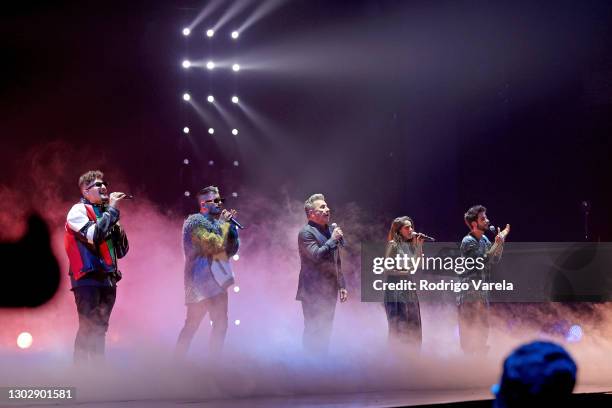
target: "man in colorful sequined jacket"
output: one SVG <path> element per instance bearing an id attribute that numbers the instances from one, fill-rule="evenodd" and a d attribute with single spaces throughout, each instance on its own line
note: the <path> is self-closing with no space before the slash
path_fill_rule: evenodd
<path id="1" fill-rule="evenodd" d="M 108 184 L 103 179 L 103 173 L 98 170 L 85 172 L 80 178 L 78 183 L 81 194 L 81 200 L 71 208 L 67 216 L 64 244 L 69 261 L 70 280 L 75 299 L 79 320 L 79 326 L 76 336 L 74 350 L 75 363 L 103 358 L 105 350 L 105 336 L 108 329 L 109 321 L 116 297 L 116 283 L 121 277 L 117 264 L 117 259 L 122 258 L 128 253 L 129 246 L 126 234 L 118 222 L 120 217 L 119 202 L 127 196 L 120 192 L 108 193 Z"/>
<path id="2" fill-rule="evenodd" d="M 185 301 L 187 308 L 187 314 L 184 326 L 179 335 L 175 352 L 178 358 L 184 357 L 195 334 L 204 316 L 209 312 L 212 325 L 212 331 L 209 343 L 209 349 L 212 355 L 218 356 L 222 349 L 228 325 L 228 300 L 227 289 L 235 282 L 229 259 L 236 254 L 239 246 L 238 231 L 230 219 L 236 215 L 236 211 L 223 209 L 224 199 L 220 197 L 218 187 L 210 186 L 199 191 L 197 197 L 200 209 L 200 213 L 191 215 L 184 221 L 183 232 L 183 245 L 185 257 L 184 279 L 185 287 Z"/>

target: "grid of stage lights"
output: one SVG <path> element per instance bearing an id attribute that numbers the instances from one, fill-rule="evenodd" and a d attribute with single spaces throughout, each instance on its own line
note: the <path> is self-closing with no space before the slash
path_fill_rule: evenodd
<path id="1" fill-rule="evenodd" d="M 209 58 L 193 60 L 187 57 L 181 61 L 181 65 L 186 72 L 195 69 L 203 69 L 209 72 L 219 69 L 227 69 L 234 73 L 238 73 L 241 69 L 240 64 L 236 61 L 217 61 L 211 55 Z M 208 109 L 217 109 L 222 110 L 224 105 L 228 104 L 236 106 L 240 104 L 240 99 L 238 95 L 233 94 L 227 99 L 218 99 L 211 93 L 199 94 L 196 92 L 183 91 L 182 98 L 186 105 L 197 107 L 198 100 L 206 100 L 208 103 Z M 184 37 L 189 37 L 193 41 L 203 40 L 210 41 L 215 41 L 219 34 L 223 34 L 217 27 L 213 26 L 202 30 L 198 30 L 194 27 L 184 27 L 181 32 Z M 217 129 L 212 126 L 206 126 L 207 134 L 212 137 L 224 133 L 224 129 Z M 237 41 L 242 33 L 238 30 L 233 30 L 227 34 L 232 41 Z M 238 136 L 239 132 L 237 127 L 228 126 L 228 131 L 234 136 Z M 190 127 L 185 125 L 182 132 L 186 135 L 192 134 Z M 191 162 L 188 157 L 182 160 L 183 166 L 190 166 Z M 241 288 L 236 284 L 233 288 L 234 294 L 238 294 Z M 183 194 L 186 198 L 190 199 L 192 194 L 186 189 Z M 240 254 L 236 254 L 231 257 L 235 263 L 240 259 Z M 233 160 L 232 164 L 234 168 L 238 167 L 240 164 L 238 160 Z M 238 326 L 241 324 L 241 320 L 235 318 L 234 325 Z M 235 191 L 230 194 L 234 198 L 238 198 L 238 192 Z M 214 166 L 215 162 L 209 159 L 208 166 Z M 214 324 L 211 320 L 210 325 Z"/>
<path id="2" fill-rule="evenodd" d="M 204 61 L 195 62 L 187 58 L 180 63 L 185 70 L 195 67 L 200 68 L 205 68 L 210 71 L 214 70 L 219 66 L 229 69 L 234 72 L 238 72 L 241 70 L 241 66 L 237 62 L 217 64 L 213 59 L 208 59 Z M 212 40 L 217 34 L 217 30 L 214 26 L 203 31 L 205 39 Z M 195 96 L 196 100 L 189 92 L 184 92 L 182 97 L 185 102 L 197 101 L 197 96 Z M 194 31 L 194 27 L 184 27 L 181 32 L 183 36 L 190 37 Z M 229 33 L 229 37 L 233 40 L 238 40 L 241 34 L 239 30 L 234 30 Z M 213 104 L 217 102 L 215 95 L 209 94 L 205 98 L 208 103 Z M 232 95 L 230 99 L 232 104 L 237 105 L 241 102 L 237 95 Z M 240 131 L 236 128 L 231 128 L 230 132 L 233 136 L 237 136 Z M 210 135 L 218 134 L 213 127 L 209 127 L 207 133 Z M 183 129 L 183 134 L 190 134 L 190 129 L 186 125 Z M 236 161 L 235 161 L 233 166 L 237 166 Z"/>
<path id="3" fill-rule="evenodd" d="M 235 73 L 241 70 L 240 64 L 235 61 L 228 62 L 222 61 L 216 61 L 212 58 L 195 61 L 185 57 L 181 62 L 181 66 L 186 70 L 197 68 L 205 68 L 209 71 L 217 69 L 229 69 Z M 193 27 L 198 23 L 194 23 L 191 27 L 184 27 L 181 31 L 184 37 L 190 37 L 197 41 L 198 36 L 192 34 L 199 33 L 203 33 L 204 40 L 214 41 L 218 33 L 218 27 L 214 26 L 201 30 L 197 30 Z M 187 91 L 183 91 L 182 98 L 187 105 L 193 105 L 197 110 L 198 95 L 193 95 Z M 211 126 L 206 128 L 209 136 L 222 135 L 226 132 L 222 129 L 220 131 Z M 206 101 L 213 106 L 217 103 L 224 104 L 223 100 L 217 101 L 214 95 L 209 94 L 204 97 Z M 232 30 L 228 34 L 232 41 L 236 41 L 240 38 L 241 30 Z M 232 105 L 240 105 L 240 98 L 235 94 L 228 98 Z M 227 130 L 234 136 L 238 136 L 239 131 L 236 127 L 231 127 Z M 188 126 L 183 126 L 183 132 L 186 136 L 193 133 Z M 238 167 L 241 164 L 236 160 L 232 162 L 234 167 Z M 185 159 L 182 163 L 186 166 L 190 165 L 189 159 Z M 214 166 L 214 161 L 210 160 L 207 165 Z M 221 112 L 223 109 L 223 105 L 216 108 Z M 232 195 L 236 199 L 239 194 L 234 192 Z M 205 95 L 200 95 L 201 99 Z M 188 198 L 188 193 L 184 195 Z"/>

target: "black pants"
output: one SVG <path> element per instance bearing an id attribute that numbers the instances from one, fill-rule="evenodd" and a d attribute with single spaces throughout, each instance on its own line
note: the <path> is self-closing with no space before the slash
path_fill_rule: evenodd
<path id="1" fill-rule="evenodd" d="M 323 354 L 327 353 L 332 330 L 337 298 L 324 299 L 319 299 L 301 300 L 304 319 L 303 346 L 306 351 L 316 354 Z"/>
<path id="2" fill-rule="evenodd" d="M 179 335 L 175 351 L 175 356 L 181 358 L 185 356 L 192 340 L 203 319 L 207 312 L 210 313 L 210 319 L 212 322 L 212 331 L 209 343 L 209 350 L 212 356 L 220 356 L 228 327 L 228 297 L 227 292 L 201 301 L 196 303 L 187 304 L 187 314 L 184 326 Z"/>
<path id="3" fill-rule="evenodd" d="M 116 299 L 116 287 L 100 287 L 87 286 L 83 287 L 78 287 L 73 289 L 79 320 L 79 327 L 76 335 L 74 351 L 74 362 L 83 362 L 104 357 L 105 349 L 105 337 L 108 329 L 110 316 Z"/>
<path id="4" fill-rule="evenodd" d="M 384 305 L 388 323 L 388 338 L 391 343 L 397 343 L 409 345 L 420 349 L 422 342 L 422 329 L 419 300 L 416 292 L 408 290 L 386 290 L 384 294 Z M 392 283 L 399 283 L 407 277 L 400 275 L 388 275 L 385 282 Z"/>
<path id="5" fill-rule="evenodd" d="M 420 306 L 418 300 L 415 295 L 415 299 L 411 301 L 387 301 L 384 303 L 388 324 L 388 337 L 391 342 L 406 344 L 420 349 L 422 342 L 422 330 L 420 312 Z"/>

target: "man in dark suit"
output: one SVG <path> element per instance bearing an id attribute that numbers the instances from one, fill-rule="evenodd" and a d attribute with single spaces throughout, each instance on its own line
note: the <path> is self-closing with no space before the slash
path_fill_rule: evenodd
<path id="1" fill-rule="evenodd" d="M 315 353 L 326 353 L 330 339 L 337 300 L 339 292 L 341 302 L 345 302 L 348 296 L 343 275 L 340 269 L 339 248 L 342 244 L 343 233 L 340 228 L 331 229 L 328 224 L 330 219 L 330 209 L 327 205 L 323 194 L 314 194 L 305 201 L 305 211 L 308 221 L 298 234 L 298 246 L 301 263 L 298 288 L 296 300 L 301 301 L 304 318 L 303 346 L 306 350 Z"/>

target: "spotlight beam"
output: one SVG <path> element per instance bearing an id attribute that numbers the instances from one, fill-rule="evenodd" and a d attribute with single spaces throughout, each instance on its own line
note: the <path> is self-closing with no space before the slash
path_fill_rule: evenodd
<path id="1" fill-rule="evenodd" d="M 198 14 L 194 20 L 188 27 L 192 32 L 200 22 L 212 14 L 223 2 L 223 0 L 213 0 L 207 4 L 202 11 Z"/>
<path id="2" fill-rule="evenodd" d="M 195 61 L 189 60 L 189 68 L 198 68 L 209 69 L 209 62 L 212 62 L 212 69 L 223 68 L 221 69 L 231 67 L 234 62 L 232 61 L 222 61 L 212 60 L 208 58 L 206 59 L 202 59 Z"/>
<path id="3" fill-rule="evenodd" d="M 212 104 L 217 110 L 225 123 L 231 124 L 234 123 L 238 123 L 237 119 L 226 109 L 221 105 L 223 104 L 215 103 L 217 104 Z"/>
<path id="4" fill-rule="evenodd" d="M 194 100 L 190 100 L 189 103 L 194 109 L 200 118 L 208 125 L 212 124 L 215 120 L 211 114 L 198 103 Z"/>
<path id="5" fill-rule="evenodd" d="M 274 122 L 263 116 L 263 115 L 247 105 L 243 104 L 238 104 L 240 108 L 249 122 L 253 123 L 255 127 L 264 138 L 269 142 L 278 143 L 278 141 L 273 138 L 277 135 L 287 134 L 287 132 L 279 128 Z M 229 123 L 235 123 L 234 121 Z"/>
<path id="6" fill-rule="evenodd" d="M 224 13 L 214 26 L 214 30 L 216 31 L 233 18 L 249 6 L 255 2 L 252 0 L 242 0 L 240 1 L 234 1 L 232 4 Z"/>
<path id="7" fill-rule="evenodd" d="M 281 6 L 289 0 L 268 0 L 261 3 L 240 27 L 235 30 L 242 33 L 252 25 L 265 17 Z"/>

